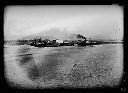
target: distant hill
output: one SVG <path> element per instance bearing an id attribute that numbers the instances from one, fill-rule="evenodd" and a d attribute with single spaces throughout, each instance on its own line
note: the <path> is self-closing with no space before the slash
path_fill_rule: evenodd
<path id="1" fill-rule="evenodd" d="M 69 40 L 75 40 L 82 37 L 79 37 L 81 36 L 72 32 L 66 31 L 62 31 L 58 29 L 55 28 L 47 31 L 43 31 L 39 33 L 26 36 L 20 39 L 23 40 L 30 40 L 35 38 L 33 37 L 41 37 L 41 39 L 50 39 L 51 40 L 56 39 Z"/>

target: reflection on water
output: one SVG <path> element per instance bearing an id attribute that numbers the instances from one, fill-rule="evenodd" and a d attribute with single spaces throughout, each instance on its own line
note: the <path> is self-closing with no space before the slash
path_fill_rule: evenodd
<path id="1" fill-rule="evenodd" d="M 111 85 L 111 82 L 117 78 L 118 82 L 122 72 L 122 46 L 120 45 L 99 45 L 101 46 L 89 47 L 61 47 L 37 48 L 29 46 L 21 46 L 17 47 L 5 48 L 4 53 L 5 51 L 5 63 L 7 78 L 10 77 L 15 80 L 14 82 L 23 80 L 24 81 L 31 85 L 35 81 L 38 86 L 42 86 L 42 84 L 46 84 L 47 82 L 51 82 L 51 86 L 53 81 L 55 84 L 64 85 L 68 84 L 77 87 L 82 86 L 86 86 L 91 85 L 91 86 L 99 84 L 105 85 L 107 81 L 107 85 Z"/>

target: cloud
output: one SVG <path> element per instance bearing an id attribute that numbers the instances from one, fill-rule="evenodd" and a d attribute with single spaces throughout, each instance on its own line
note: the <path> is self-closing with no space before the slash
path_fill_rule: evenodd
<path id="1" fill-rule="evenodd" d="M 74 31 L 81 25 L 83 24 L 84 20 L 85 19 L 80 16 L 75 16 L 77 17 L 73 17 L 64 19 L 58 20 L 54 22 L 50 22 L 44 25 L 45 24 L 41 24 L 34 26 L 34 25 L 26 29 L 21 30 L 27 35 L 35 33 L 38 33 L 42 31 L 42 32 L 48 30 L 49 30 L 53 28 L 57 28 L 61 30 Z"/>
<path id="2" fill-rule="evenodd" d="M 11 39 L 12 38 L 23 37 L 23 36 L 41 32 L 49 30 L 54 28 L 58 28 L 59 30 L 66 31 L 64 30 L 71 32 L 84 35 L 84 36 L 88 36 L 91 34 L 92 36 L 96 36 L 101 33 L 102 33 L 103 36 L 101 37 L 111 36 L 111 33 L 115 33 L 113 30 L 113 25 L 114 27 L 114 29 L 119 28 L 121 29 L 119 33 L 122 33 L 123 29 L 122 31 L 123 26 L 119 26 L 119 25 L 123 24 L 122 19 L 123 21 L 122 13 L 122 9 L 117 6 L 74 6 L 67 7 L 67 6 L 62 7 L 58 6 L 57 7 L 53 6 L 55 7 L 25 7 L 27 8 L 21 7 L 14 7 L 10 9 L 7 13 L 4 24 L 4 34 L 5 34 L 7 38 Z M 105 35 L 106 32 L 109 35 Z M 116 24 L 117 26 L 114 26 Z"/>

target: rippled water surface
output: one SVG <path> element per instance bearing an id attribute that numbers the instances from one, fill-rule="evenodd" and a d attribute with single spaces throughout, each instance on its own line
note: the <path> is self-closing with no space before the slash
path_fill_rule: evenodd
<path id="1" fill-rule="evenodd" d="M 8 47 L 4 48 L 5 68 L 5 77 L 7 78 L 7 82 L 13 82 L 21 86 L 34 88 L 35 87 L 42 87 L 40 88 L 48 87 L 53 86 L 51 87 L 60 86 L 65 86 L 70 87 L 68 86 L 77 87 L 91 87 L 99 85 L 103 85 L 112 86 L 118 84 L 119 84 L 120 78 L 122 77 L 123 65 L 123 53 L 122 44 L 107 44 L 105 45 L 99 45 L 91 47 L 92 46 L 82 47 L 73 47 L 68 46 L 60 47 L 50 47 L 40 48 L 29 46 L 16 46 Z"/>

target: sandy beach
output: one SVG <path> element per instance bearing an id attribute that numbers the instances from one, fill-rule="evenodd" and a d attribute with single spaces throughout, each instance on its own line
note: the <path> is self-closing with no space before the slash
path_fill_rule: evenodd
<path id="1" fill-rule="evenodd" d="M 35 88 L 39 87 L 43 88 L 48 87 L 56 87 L 60 86 L 60 87 L 64 86 L 71 87 L 69 86 L 76 87 L 91 87 L 99 85 L 100 86 L 105 85 L 109 86 L 118 85 L 120 80 L 122 76 L 123 66 L 123 49 L 122 44 L 106 44 L 102 45 L 98 45 L 91 47 L 92 46 L 82 47 L 72 47 L 68 46 L 60 47 L 50 47 L 40 48 L 29 46 L 18 46 L 8 47 L 4 48 L 5 66 L 5 77 L 7 80 L 7 82 L 12 82 L 19 85 L 20 86 L 30 88 Z"/>

